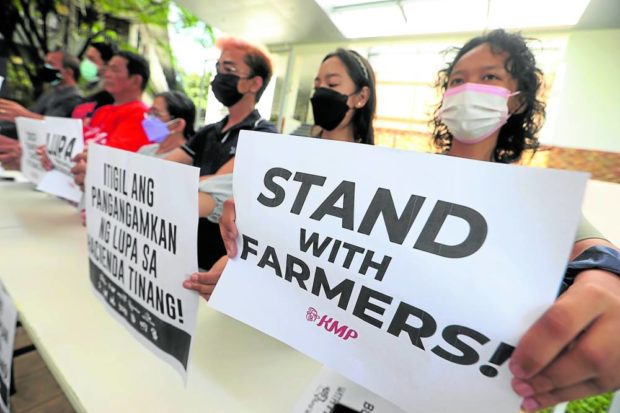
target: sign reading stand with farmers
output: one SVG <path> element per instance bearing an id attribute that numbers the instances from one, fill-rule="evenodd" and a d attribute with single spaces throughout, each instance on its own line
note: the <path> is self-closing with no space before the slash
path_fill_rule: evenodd
<path id="1" fill-rule="evenodd" d="M 239 251 L 235 259 L 230 260 L 209 302 L 213 307 L 296 348 L 409 412 L 518 412 L 520 400 L 511 389 L 507 358 L 523 333 L 553 303 L 558 291 L 580 217 L 580 206 L 587 174 L 503 165 L 355 144 L 242 131 L 236 154 L 234 184 Z"/>
<path id="2" fill-rule="evenodd" d="M 198 168 L 131 153 L 91 143 L 89 147 L 85 197 L 91 282 L 96 294 L 111 313 L 115 316 L 144 344 L 176 369 L 186 379 L 187 369 L 197 313 L 198 295 L 183 288 L 182 281 L 197 270 Z"/>

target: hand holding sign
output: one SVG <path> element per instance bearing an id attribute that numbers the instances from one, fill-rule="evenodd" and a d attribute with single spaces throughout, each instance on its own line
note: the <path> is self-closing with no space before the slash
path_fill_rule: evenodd
<path id="1" fill-rule="evenodd" d="M 515 378 L 512 383 L 514 390 L 524 398 L 523 408 L 529 412 L 567 400 L 576 399 L 620 388 L 620 336 L 617 332 L 620 324 L 620 278 L 608 272 L 594 269 L 582 272 L 577 278 L 575 282 L 535 324 L 523 336 L 512 357 L 510 366 Z M 590 246 L 603 241 L 597 240 L 584 240 Z"/>
<path id="2" fill-rule="evenodd" d="M 0 121 L 4 121 L 15 122 L 16 117 L 24 117 L 36 119 L 41 119 L 44 117 L 32 112 L 27 109 L 21 105 L 13 101 L 5 99 L 0 99 Z"/>
<path id="3" fill-rule="evenodd" d="M 235 223 L 236 215 L 234 199 L 229 199 L 224 202 L 222 215 L 220 219 L 220 231 L 224 242 L 228 257 L 233 259 L 237 254 L 237 243 L 239 236 L 238 230 Z"/>
<path id="4" fill-rule="evenodd" d="M 20 145 L 18 141 L 10 138 L 0 134 L 0 163 L 7 169 L 19 169 L 20 160 L 22 153 Z"/>
<path id="5" fill-rule="evenodd" d="M 199 293 L 201 297 L 208 301 L 215 288 L 216 285 L 223 272 L 228 260 L 228 256 L 223 256 L 215 263 L 209 271 L 205 272 L 198 272 L 189 276 L 191 277 L 183 282 L 183 287 L 187 289 L 193 290 Z"/>
<path id="6" fill-rule="evenodd" d="M 86 175 L 87 165 L 87 161 L 88 155 L 86 147 L 83 152 L 77 154 L 73 159 L 75 165 L 71 168 L 71 172 L 74 176 L 74 181 L 84 192 L 84 184 Z"/>
<path id="7" fill-rule="evenodd" d="M 47 153 L 46 146 L 47 145 L 41 145 L 36 148 L 36 153 L 40 160 L 41 165 L 44 170 L 49 171 L 53 169 L 53 165 Z"/>

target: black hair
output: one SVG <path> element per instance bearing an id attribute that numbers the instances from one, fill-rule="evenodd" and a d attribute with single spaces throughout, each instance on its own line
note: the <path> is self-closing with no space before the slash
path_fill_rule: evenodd
<path id="1" fill-rule="evenodd" d="M 272 66 L 267 56 L 263 53 L 257 52 L 251 50 L 247 52 L 244 58 L 244 62 L 248 65 L 251 70 L 251 75 L 261 77 L 263 81 L 261 88 L 256 92 L 256 102 L 258 102 L 264 91 L 267 87 L 272 76 Z"/>
<path id="2" fill-rule="evenodd" d="M 167 110 L 171 117 L 185 120 L 185 127 L 182 135 L 187 139 L 195 134 L 194 127 L 196 113 L 196 109 L 193 101 L 183 93 L 179 91 L 169 91 L 167 92 L 159 93 L 154 97 L 160 97 L 164 99 L 166 103 Z"/>
<path id="3" fill-rule="evenodd" d="M 327 55 L 322 62 L 324 62 L 332 57 L 336 57 L 341 60 L 354 83 L 358 93 L 365 85 L 369 90 L 369 94 L 367 102 L 362 108 L 356 109 L 352 119 L 353 127 L 353 134 L 356 142 L 373 145 L 374 141 L 373 119 L 375 114 L 376 106 L 376 93 L 374 72 L 368 61 L 362 56 L 354 50 L 347 50 L 339 47 L 337 50 Z"/>
<path id="4" fill-rule="evenodd" d="M 63 51 L 61 51 L 63 54 L 62 67 L 66 69 L 70 69 L 73 75 L 74 80 L 77 82 L 80 77 L 80 63 L 78 59 L 74 56 L 67 53 Z"/>
<path id="5" fill-rule="evenodd" d="M 106 63 L 118 52 L 116 44 L 109 42 L 92 42 L 89 46 L 93 47 L 100 53 L 102 60 Z"/>
<path id="6" fill-rule="evenodd" d="M 450 75 L 456 64 L 462 56 L 480 45 L 488 43 L 495 54 L 504 52 L 508 55 L 505 64 L 506 71 L 516 80 L 520 98 L 524 109 L 512 114 L 500 130 L 494 153 L 494 161 L 504 163 L 513 163 L 520 159 L 524 150 L 536 150 L 539 145 L 537 135 L 545 119 L 545 104 L 538 97 L 543 85 L 543 73 L 536 65 L 536 61 L 534 55 L 527 44 L 527 40 L 519 33 L 509 33 L 501 29 L 497 29 L 468 41 L 462 48 L 456 49 L 457 53 L 453 61 L 445 68 L 439 71 L 436 86 L 444 93 L 447 88 Z M 439 116 L 440 103 L 434 111 L 432 140 L 435 146 L 442 152 L 446 152 L 450 149 L 453 137 L 441 120 Z"/>
<path id="7" fill-rule="evenodd" d="M 114 55 L 124 58 L 127 62 L 127 68 L 129 76 L 134 75 L 140 75 L 142 78 L 141 90 L 144 91 L 148 83 L 150 76 L 150 71 L 148 61 L 143 57 L 135 53 L 128 51 L 119 51 Z"/>

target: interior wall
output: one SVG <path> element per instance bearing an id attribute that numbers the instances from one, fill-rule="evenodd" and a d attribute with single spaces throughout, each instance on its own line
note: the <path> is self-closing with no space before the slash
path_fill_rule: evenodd
<path id="1" fill-rule="evenodd" d="M 620 55 L 617 51 L 620 43 L 620 30 L 594 30 L 590 31 L 560 31 L 544 33 L 525 33 L 526 37 L 538 38 L 558 49 L 552 58 L 553 62 L 543 60 L 539 62 L 544 71 L 553 66 L 552 86 L 547 100 L 547 120 L 541 134 L 541 143 L 554 146 L 614 152 L 620 152 L 620 140 L 615 137 L 615 131 L 620 129 L 620 116 L 617 112 L 620 107 L 620 82 L 614 81 L 617 67 L 620 67 Z M 345 44 L 331 43 L 291 45 L 295 55 L 294 73 L 290 77 L 292 83 L 288 89 L 289 93 L 284 117 L 294 117 L 297 92 L 300 88 L 307 88 L 306 84 L 316 75 L 322 56 L 339 47 L 346 47 L 355 49 L 363 53 L 375 53 L 386 47 L 398 47 L 434 45 L 456 46 L 461 45 L 472 36 L 467 35 L 459 36 L 452 35 L 421 38 L 405 38 L 393 40 L 373 40 L 351 41 Z"/>
<path id="2" fill-rule="evenodd" d="M 620 65 L 620 30 L 595 30 L 591 31 L 576 31 L 569 33 L 568 43 L 562 71 L 562 77 L 557 79 L 554 89 L 558 95 L 555 110 L 557 110 L 553 123 L 552 144 L 556 146 L 614 152 L 620 152 L 620 140 L 617 135 L 620 130 L 620 81 L 618 81 L 618 69 Z"/>

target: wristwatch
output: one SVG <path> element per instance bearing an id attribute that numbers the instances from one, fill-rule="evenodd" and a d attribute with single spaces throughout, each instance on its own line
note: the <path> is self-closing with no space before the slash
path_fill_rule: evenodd
<path id="1" fill-rule="evenodd" d="M 620 277 L 620 251 L 607 246 L 598 245 L 588 248 L 568 264 L 560 291 L 560 295 L 567 290 L 573 283 L 577 275 L 582 271 L 592 269 L 599 269 L 611 272 Z"/>

